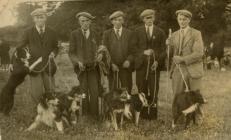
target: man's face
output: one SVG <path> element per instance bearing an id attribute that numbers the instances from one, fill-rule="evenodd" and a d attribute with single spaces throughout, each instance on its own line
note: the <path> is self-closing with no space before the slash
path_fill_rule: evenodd
<path id="1" fill-rule="evenodd" d="M 154 15 L 149 15 L 151 16 L 147 16 L 143 18 L 143 23 L 144 21 L 145 25 L 150 26 L 152 26 L 155 19 Z"/>
<path id="2" fill-rule="evenodd" d="M 180 13 L 177 17 L 178 25 L 179 23 L 180 28 L 186 28 L 189 24 L 191 19 L 181 14 Z"/>
<path id="3" fill-rule="evenodd" d="M 47 19 L 46 15 L 36 15 L 38 16 L 34 16 L 33 19 L 35 23 L 38 27 L 43 27 L 45 24 Z"/>
<path id="4" fill-rule="evenodd" d="M 89 18 L 82 16 L 80 16 L 79 19 L 79 23 L 82 29 L 84 30 L 88 30 L 90 28 L 91 20 Z"/>
<path id="5" fill-rule="evenodd" d="M 112 23 L 116 29 L 120 29 L 122 26 L 124 22 L 124 18 L 122 16 L 112 19 L 111 23 L 112 21 Z"/>

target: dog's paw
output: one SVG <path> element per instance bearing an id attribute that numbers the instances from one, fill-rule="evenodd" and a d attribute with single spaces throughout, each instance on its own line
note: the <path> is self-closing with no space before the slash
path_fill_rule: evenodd
<path id="1" fill-rule="evenodd" d="M 173 121 L 171 126 L 173 130 L 174 129 L 176 128 L 176 125 Z"/>
<path id="2" fill-rule="evenodd" d="M 71 121 L 72 126 L 73 125 L 76 125 L 77 123 L 77 121 Z"/>

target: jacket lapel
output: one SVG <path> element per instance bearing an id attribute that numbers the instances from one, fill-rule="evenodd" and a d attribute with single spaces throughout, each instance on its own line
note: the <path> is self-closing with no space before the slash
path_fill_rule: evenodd
<path id="1" fill-rule="evenodd" d="M 111 37 L 117 39 L 116 33 L 115 32 L 113 28 L 111 30 L 111 34 L 110 32 Z"/>
<path id="2" fill-rule="evenodd" d="M 42 46 L 41 38 L 36 28 L 35 26 L 33 29 L 33 33 L 35 40 L 39 45 L 41 48 Z"/>
<path id="3" fill-rule="evenodd" d="M 190 39 L 191 41 L 192 35 L 192 30 L 190 27 L 184 37 L 184 40 L 182 46 L 183 49 L 186 45 L 187 47 L 187 43 L 189 42 Z"/>
<path id="4" fill-rule="evenodd" d="M 40 40 L 43 41 L 43 46 L 46 46 L 47 43 L 49 38 L 49 30 L 47 26 L 44 33 L 44 37 Z"/>

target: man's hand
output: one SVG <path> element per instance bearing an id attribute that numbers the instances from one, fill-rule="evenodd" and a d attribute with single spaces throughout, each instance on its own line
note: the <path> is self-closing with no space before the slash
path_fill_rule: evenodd
<path id="1" fill-rule="evenodd" d="M 172 39 L 171 38 L 167 38 L 166 43 L 167 46 L 172 45 Z"/>
<path id="2" fill-rule="evenodd" d="M 119 72 L 119 68 L 118 67 L 116 64 L 112 64 L 112 71 L 115 72 Z"/>
<path id="3" fill-rule="evenodd" d="M 101 62 L 103 58 L 103 54 L 99 54 L 96 58 L 97 63 L 98 62 Z"/>
<path id="4" fill-rule="evenodd" d="M 184 61 L 182 57 L 180 56 L 174 56 L 173 59 L 173 61 L 177 64 L 183 63 Z"/>
<path id="5" fill-rule="evenodd" d="M 80 71 L 84 71 L 85 69 L 85 67 L 82 62 L 78 62 L 78 64 Z"/>
<path id="6" fill-rule="evenodd" d="M 146 49 L 148 50 L 144 50 L 144 55 L 150 56 L 154 53 L 152 49 Z"/>
<path id="7" fill-rule="evenodd" d="M 39 57 L 37 61 L 40 62 L 42 62 L 43 58 L 42 60 L 42 57 Z"/>
<path id="8" fill-rule="evenodd" d="M 156 69 L 158 66 L 158 62 L 156 61 L 152 64 L 151 69 L 152 71 L 156 70 Z"/>
<path id="9" fill-rule="evenodd" d="M 54 52 L 51 52 L 49 56 L 49 58 L 54 58 L 55 56 Z"/>
<path id="10" fill-rule="evenodd" d="M 9 72 L 12 72 L 13 70 L 13 64 L 9 64 L 9 69 L 8 67 Z"/>
<path id="11" fill-rule="evenodd" d="M 124 60 L 123 67 L 125 68 L 129 68 L 130 67 L 130 63 L 127 59 L 125 62 Z"/>

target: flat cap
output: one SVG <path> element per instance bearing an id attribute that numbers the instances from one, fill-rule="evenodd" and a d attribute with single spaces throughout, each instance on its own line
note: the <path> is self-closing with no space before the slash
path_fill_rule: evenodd
<path id="1" fill-rule="evenodd" d="M 177 16 L 180 14 L 185 16 L 189 18 L 192 18 L 192 13 L 190 11 L 183 9 L 181 10 L 177 10 L 176 13 Z"/>
<path id="2" fill-rule="evenodd" d="M 45 15 L 47 15 L 47 11 L 41 8 L 37 8 L 39 9 L 35 9 L 35 10 L 31 12 L 31 16 Z"/>
<path id="3" fill-rule="evenodd" d="M 113 18 L 122 17 L 120 16 L 124 17 L 126 15 L 121 11 L 116 11 L 112 13 L 109 17 L 110 20 L 115 19 Z"/>
<path id="4" fill-rule="evenodd" d="M 147 16 L 154 15 L 155 13 L 155 11 L 151 9 L 147 9 L 143 11 L 140 15 L 140 17 L 141 19 Z"/>
<path id="5" fill-rule="evenodd" d="M 91 13 L 85 12 L 80 12 L 76 14 L 76 18 L 79 18 L 81 16 L 87 17 L 87 18 L 91 19 L 91 20 L 95 18 L 95 17 L 90 14 Z"/>

